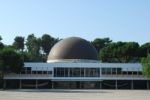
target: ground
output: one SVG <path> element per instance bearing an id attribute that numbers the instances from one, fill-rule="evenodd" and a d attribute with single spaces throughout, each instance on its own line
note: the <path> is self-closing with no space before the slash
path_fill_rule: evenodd
<path id="1" fill-rule="evenodd" d="M 0 90 L 0 100 L 150 100 L 150 90 Z"/>

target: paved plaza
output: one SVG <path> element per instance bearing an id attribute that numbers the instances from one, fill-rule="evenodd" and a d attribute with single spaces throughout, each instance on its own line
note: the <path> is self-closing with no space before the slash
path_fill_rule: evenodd
<path id="1" fill-rule="evenodd" d="M 0 100 L 150 100 L 150 91 L 148 90 L 0 90 Z"/>

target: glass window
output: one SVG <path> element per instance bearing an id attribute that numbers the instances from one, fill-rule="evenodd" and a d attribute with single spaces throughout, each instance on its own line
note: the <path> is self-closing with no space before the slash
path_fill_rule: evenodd
<path id="1" fill-rule="evenodd" d="M 112 68 L 112 75 L 116 75 L 116 68 Z"/>
<path id="2" fill-rule="evenodd" d="M 52 74 L 52 71 L 48 71 L 48 74 Z"/>
<path id="3" fill-rule="evenodd" d="M 102 75 L 105 75 L 106 73 L 106 68 L 102 68 Z"/>
<path id="4" fill-rule="evenodd" d="M 84 77 L 84 68 L 81 68 L 80 71 L 80 76 L 83 77 Z"/>
<path id="5" fill-rule="evenodd" d="M 70 77 L 68 76 L 69 68 L 64 68 L 64 77 Z"/>
<path id="6" fill-rule="evenodd" d="M 80 77 L 80 68 L 71 68 L 70 71 L 70 76 L 73 77 Z"/>
<path id="7" fill-rule="evenodd" d="M 57 75 L 55 76 L 60 77 L 64 77 L 64 68 L 58 68 L 56 69 L 57 71 Z"/>
<path id="8" fill-rule="evenodd" d="M 121 75 L 122 71 L 121 68 L 117 68 L 117 75 Z"/>
<path id="9" fill-rule="evenodd" d="M 100 73 L 99 68 L 86 68 L 85 71 L 85 76 L 88 77 L 98 77 Z"/>
<path id="10" fill-rule="evenodd" d="M 37 72 L 36 71 L 32 71 L 32 74 L 37 74 Z"/>

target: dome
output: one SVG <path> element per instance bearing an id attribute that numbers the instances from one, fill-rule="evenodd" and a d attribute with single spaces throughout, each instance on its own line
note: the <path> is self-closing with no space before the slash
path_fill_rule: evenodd
<path id="1" fill-rule="evenodd" d="M 81 38 L 77 37 L 69 37 L 71 38 L 67 38 L 60 41 L 53 46 L 48 56 L 48 57 L 47 61 L 54 60 L 66 60 L 71 59 L 92 60 L 98 60 L 98 57 L 97 52 L 93 45 L 89 42 Z"/>

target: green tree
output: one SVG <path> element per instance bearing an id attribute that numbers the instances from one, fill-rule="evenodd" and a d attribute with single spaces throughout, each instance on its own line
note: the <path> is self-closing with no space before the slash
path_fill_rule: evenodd
<path id="1" fill-rule="evenodd" d="M 23 52 L 24 48 L 24 37 L 20 36 L 16 36 L 14 40 L 14 41 L 13 45 L 16 50 Z"/>
<path id="2" fill-rule="evenodd" d="M 8 46 L 7 48 L 6 46 L 2 49 L 0 49 L 0 85 L 2 86 L 0 86 L 2 89 L 3 79 L 4 74 L 9 73 L 16 73 L 20 72 L 23 66 L 23 63 L 24 65 L 22 58 L 21 60 L 21 55 L 15 51 L 12 47 Z"/>
<path id="3" fill-rule="evenodd" d="M 139 57 L 146 57 L 149 52 L 150 54 L 150 42 L 146 43 L 140 46 L 138 54 L 139 54 Z"/>
<path id="4" fill-rule="evenodd" d="M 115 43 L 112 43 L 108 45 L 108 46 L 101 49 L 100 52 L 100 57 L 103 62 L 132 62 L 130 61 L 134 62 L 137 61 L 137 57 L 138 57 L 137 51 L 139 48 L 139 44 L 135 42 L 119 42 Z"/>
<path id="5" fill-rule="evenodd" d="M 92 43 L 96 49 L 98 53 L 100 50 L 101 48 L 102 50 L 102 48 L 107 46 L 108 44 L 112 42 L 113 41 L 108 38 L 96 38 L 96 40 L 95 38 L 93 42 L 92 40 Z"/>
<path id="6" fill-rule="evenodd" d="M 2 54 L 2 50 L 0 50 L 0 79 L 2 79 L 3 75 L 3 63 Z"/>
<path id="7" fill-rule="evenodd" d="M 1 50 L 1 55 L 0 59 L 2 66 L 3 64 L 2 68 L 1 68 L 4 73 L 8 72 L 12 72 L 16 73 L 20 72 L 20 71 L 22 68 L 24 64 L 23 61 L 23 59 L 22 59 L 20 54 L 16 52 L 15 51 L 15 50 L 9 47 L 4 47 L 2 51 Z"/>
<path id="8" fill-rule="evenodd" d="M 142 58 L 141 63 L 142 63 L 143 73 L 145 76 L 150 77 L 150 54 L 148 54 L 146 58 Z"/>
<path id="9" fill-rule="evenodd" d="M 31 35 L 28 35 L 26 43 L 28 54 L 31 62 L 32 61 L 40 61 L 40 53 L 41 43 L 41 39 L 35 37 L 34 34 L 29 34 Z"/>
<path id="10" fill-rule="evenodd" d="M 1 50 L 4 46 L 5 45 L 1 42 L 2 38 L 0 35 L 0 48 Z"/>
<path id="11" fill-rule="evenodd" d="M 50 50 L 57 41 L 58 43 L 58 39 L 56 39 L 47 34 L 44 34 L 41 38 L 41 45 L 44 52 L 44 54 L 45 52 L 47 56 L 48 55 Z"/>

